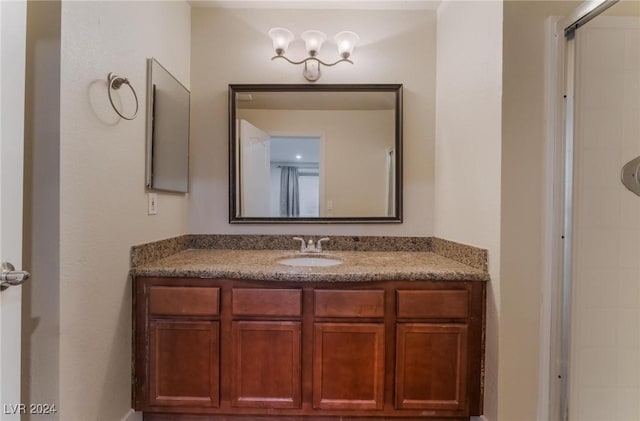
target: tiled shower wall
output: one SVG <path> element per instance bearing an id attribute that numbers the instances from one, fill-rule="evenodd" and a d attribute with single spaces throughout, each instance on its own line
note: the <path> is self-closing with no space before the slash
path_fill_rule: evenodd
<path id="1" fill-rule="evenodd" d="M 600 17 L 577 31 L 575 157 L 574 270 L 572 301 L 570 377 L 570 420 L 640 420 L 640 198 L 626 189 L 620 182 L 620 172 L 623 164 L 640 155 L 640 19 L 633 17 Z"/>

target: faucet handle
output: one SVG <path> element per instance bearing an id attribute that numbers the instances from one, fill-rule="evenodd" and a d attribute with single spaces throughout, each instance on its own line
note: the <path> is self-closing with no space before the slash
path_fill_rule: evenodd
<path id="1" fill-rule="evenodd" d="M 322 252 L 322 241 L 329 241 L 330 239 L 329 237 L 326 237 L 319 239 L 316 244 L 316 249 L 318 252 Z"/>
<path id="2" fill-rule="evenodd" d="M 304 239 L 300 237 L 293 237 L 293 240 L 296 240 L 301 242 L 301 244 L 300 251 L 303 252 L 306 250 L 306 244 Z"/>

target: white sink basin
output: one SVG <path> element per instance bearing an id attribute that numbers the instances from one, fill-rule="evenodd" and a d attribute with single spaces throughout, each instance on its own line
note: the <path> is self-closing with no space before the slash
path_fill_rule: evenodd
<path id="1" fill-rule="evenodd" d="M 289 266 L 308 267 L 323 267 L 339 265 L 344 262 L 340 259 L 324 256 L 306 256 L 299 256 L 287 258 L 282 259 L 278 260 L 278 263 Z"/>

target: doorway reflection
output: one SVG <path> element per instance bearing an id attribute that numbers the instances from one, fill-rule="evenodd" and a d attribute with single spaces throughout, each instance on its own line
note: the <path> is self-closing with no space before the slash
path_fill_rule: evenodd
<path id="1" fill-rule="evenodd" d="M 271 136 L 270 141 L 271 146 L 270 167 L 270 217 L 320 217 L 320 206 L 321 176 L 320 171 L 321 149 L 321 137 Z"/>

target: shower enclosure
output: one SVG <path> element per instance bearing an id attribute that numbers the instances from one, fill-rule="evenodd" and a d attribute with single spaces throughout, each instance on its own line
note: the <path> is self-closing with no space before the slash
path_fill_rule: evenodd
<path id="1" fill-rule="evenodd" d="M 592 1 L 584 4 L 571 19 L 564 22 L 565 50 L 565 108 L 563 208 L 564 212 L 562 234 L 562 301 L 558 317 L 560 321 L 560 401 L 555 419 L 582 421 L 640 420 L 640 158 L 640 31 L 640 2 L 628 2 L 622 10 L 612 1 Z"/>

